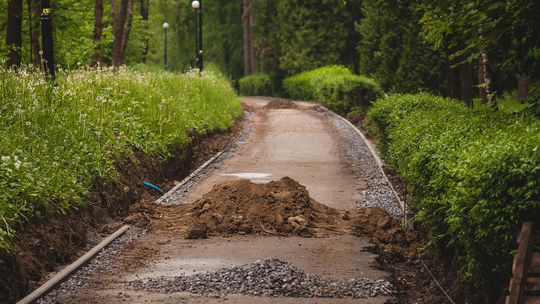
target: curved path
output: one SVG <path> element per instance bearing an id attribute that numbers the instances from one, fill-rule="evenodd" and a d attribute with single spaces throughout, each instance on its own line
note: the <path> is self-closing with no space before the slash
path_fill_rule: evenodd
<path id="1" fill-rule="evenodd" d="M 124 283 L 137 279 L 179 276 L 217 270 L 221 268 L 251 263 L 257 260 L 276 258 L 288 262 L 310 274 L 341 279 L 359 278 L 384 279 L 388 274 L 372 268 L 375 256 L 363 249 L 370 244 L 367 239 L 348 236 L 335 236 L 324 238 L 237 236 L 225 238 L 212 238 L 205 240 L 187 240 L 175 237 L 173 233 L 156 231 L 141 236 L 128 246 L 107 268 L 97 272 L 93 278 L 81 283 L 81 287 L 73 291 L 56 293 L 53 301 L 68 303 L 114 303 L 118 302 L 145 303 L 150 302 L 173 303 L 383 303 L 389 298 L 380 296 L 368 299 L 339 299 L 260 297 L 242 295 L 204 296 L 182 292 L 171 294 L 128 289 Z M 303 109 L 265 109 L 266 99 L 244 98 L 243 102 L 255 109 L 252 117 L 252 130 L 247 142 L 236 147 L 231 156 L 223 161 L 216 170 L 210 172 L 181 197 L 176 198 L 180 202 L 193 202 L 211 189 L 216 183 L 237 178 L 247 178 L 257 182 L 266 182 L 288 176 L 305 185 L 314 199 L 337 209 L 352 209 L 367 185 L 365 181 L 358 178 L 340 154 L 344 144 L 338 132 L 323 115 L 305 105 Z"/>

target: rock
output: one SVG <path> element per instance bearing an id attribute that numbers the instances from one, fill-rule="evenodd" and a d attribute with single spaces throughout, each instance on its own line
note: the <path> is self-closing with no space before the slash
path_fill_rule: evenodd
<path id="1" fill-rule="evenodd" d="M 215 224 L 219 224 L 223 222 L 223 216 L 219 213 L 213 213 L 211 217 Z"/>
<path id="2" fill-rule="evenodd" d="M 295 230 L 301 230 L 307 227 L 307 220 L 301 215 L 297 215 L 299 216 L 289 217 L 287 220 L 287 222 L 295 228 Z"/>
<path id="3" fill-rule="evenodd" d="M 208 228 L 205 224 L 201 223 L 200 223 L 188 230 L 186 237 L 186 239 L 203 239 L 208 238 Z"/>
<path id="4" fill-rule="evenodd" d="M 378 228 L 384 229 L 389 227 L 390 223 L 390 218 L 387 216 L 383 216 L 385 217 L 379 217 L 376 224 Z"/>

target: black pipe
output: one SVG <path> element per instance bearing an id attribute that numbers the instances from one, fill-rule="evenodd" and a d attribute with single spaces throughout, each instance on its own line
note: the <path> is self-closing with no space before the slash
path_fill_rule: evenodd
<path id="1" fill-rule="evenodd" d="M 167 30 L 168 29 L 164 28 L 164 66 L 166 70 L 167 68 L 168 63 L 167 52 L 168 45 L 167 38 Z"/>
<path id="2" fill-rule="evenodd" d="M 42 0 L 41 27 L 42 31 L 42 35 L 43 65 L 45 72 L 50 79 L 54 80 L 56 75 L 55 67 L 54 52 L 53 42 L 52 25 L 52 18 L 50 0 Z"/>
<path id="3" fill-rule="evenodd" d="M 199 27 L 198 31 L 199 49 L 198 57 L 199 69 L 200 73 L 202 73 L 203 69 L 203 16 L 202 12 L 203 8 L 202 0 L 199 0 L 200 4 L 200 6 L 198 10 L 199 22 L 198 27 Z"/>

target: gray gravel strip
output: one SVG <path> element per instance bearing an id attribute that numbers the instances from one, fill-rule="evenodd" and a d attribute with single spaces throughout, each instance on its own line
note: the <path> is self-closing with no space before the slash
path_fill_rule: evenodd
<path id="1" fill-rule="evenodd" d="M 190 203 L 184 200 L 185 194 L 194 186 L 198 184 L 207 177 L 210 173 L 220 169 L 223 161 L 234 156 L 234 149 L 237 147 L 247 143 L 251 135 L 252 126 L 252 122 L 251 118 L 253 113 L 245 110 L 244 115 L 244 119 L 246 123 L 241 133 L 238 137 L 228 148 L 228 149 L 211 163 L 194 176 L 182 186 L 162 200 L 162 205 L 170 205 Z"/>
<path id="2" fill-rule="evenodd" d="M 132 281 L 125 284 L 127 288 L 157 291 L 163 293 L 186 292 L 197 294 L 240 294 L 260 296 L 278 296 L 312 298 L 367 298 L 382 295 L 394 295 L 394 289 L 391 283 L 385 280 L 373 280 L 365 278 L 357 278 L 346 280 L 339 280 L 308 274 L 288 263 L 277 259 L 269 259 L 249 264 L 222 269 L 217 271 L 188 276 L 182 276 L 171 278 L 157 278 Z"/>
<path id="3" fill-rule="evenodd" d="M 357 177 L 361 180 L 365 180 L 368 184 L 368 189 L 362 191 L 362 197 L 360 201 L 356 202 L 357 207 L 378 207 L 383 209 L 395 218 L 399 218 L 404 214 L 397 199 L 394 194 L 392 189 L 387 180 L 383 175 L 378 165 L 365 143 L 351 127 L 346 122 L 326 111 L 321 111 L 335 127 L 338 131 L 344 141 L 344 145 L 341 148 L 341 153 Z"/>
<path id="4" fill-rule="evenodd" d="M 57 288 L 49 293 L 44 297 L 35 302 L 40 303 L 57 303 L 59 299 L 76 292 L 87 280 L 95 276 L 106 269 L 113 262 L 114 258 L 119 254 L 131 243 L 138 238 L 146 233 L 146 230 L 134 227 L 131 227 L 125 234 L 114 241 L 105 248 L 97 255 L 92 260 L 89 264 L 80 269 L 71 276 Z"/>

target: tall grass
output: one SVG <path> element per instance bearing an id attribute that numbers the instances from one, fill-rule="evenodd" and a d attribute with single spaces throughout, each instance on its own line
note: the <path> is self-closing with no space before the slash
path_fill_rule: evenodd
<path id="1" fill-rule="evenodd" d="M 137 148 L 159 159 L 166 159 L 175 148 L 190 144 L 190 133 L 204 134 L 209 131 L 227 129 L 241 113 L 239 100 L 225 79 L 213 73 L 206 73 L 200 78 L 197 73 L 180 74 L 139 72 L 123 68 L 116 70 L 109 69 L 91 70 L 61 71 L 54 85 L 45 81 L 41 74 L 28 68 L 17 71 L 0 70 L 0 248 L 9 248 L 12 242 L 16 225 L 28 219 L 62 213 L 85 204 L 85 200 L 96 179 L 112 182 L 119 176 L 116 170 L 118 164 L 132 159 L 133 149 Z"/>

